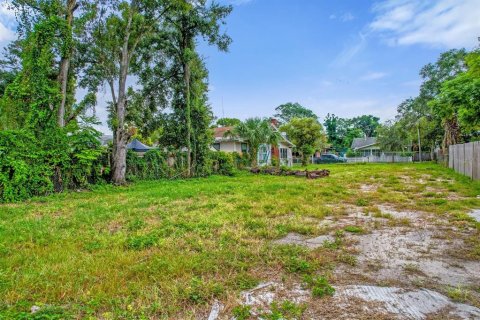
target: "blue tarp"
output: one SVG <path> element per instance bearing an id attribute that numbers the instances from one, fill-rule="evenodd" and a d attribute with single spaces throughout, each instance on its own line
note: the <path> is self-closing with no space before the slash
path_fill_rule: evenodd
<path id="1" fill-rule="evenodd" d="M 128 144 L 127 145 L 127 149 L 130 149 L 136 152 L 145 152 L 151 149 L 153 149 L 152 148 L 140 142 L 139 140 L 135 139 Z"/>

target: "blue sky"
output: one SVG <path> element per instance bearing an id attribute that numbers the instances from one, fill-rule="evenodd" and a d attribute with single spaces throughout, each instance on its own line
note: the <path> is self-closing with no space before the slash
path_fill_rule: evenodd
<path id="1" fill-rule="evenodd" d="M 241 119 L 256 116 L 273 116 L 275 107 L 285 102 L 298 102 L 311 109 L 323 119 L 328 112 L 343 117 L 351 117 L 363 114 L 370 114 L 380 117 L 383 122 L 394 117 L 397 105 L 403 100 L 418 93 L 420 81 L 418 73 L 422 66 L 435 60 L 441 52 L 451 48 L 466 47 L 470 49 L 477 45 L 477 39 L 480 35 L 480 0 L 381 0 L 377 1 L 359 0 L 220 0 L 235 6 L 232 14 L 228 17 L 226 29 L 233 41 L 228 53 L 223 53 L 200 42 L 199 49 L 204 57 L 210 72 L 210 103 L 216 116 L 237 117 Z M 0 6 L 0 47 L 14 38 L 14 15 L 4 7 Z M 100 92 L 97 114 L 102 121 L 106 120 L 105 101 L 109 96 Z M 107 126 L 101 125 L 101 131 L 108 132 Z"/>
<path id="2" fill-rule="evenodd" d="M 228 19 L 227 30 L 233 41 L 229 54 L 219 53 L 212 48 L 201 47 L 210 71 L 210 100 L 215 114 L 242 118 L 273 115 L 275 106 L 287 102 L 298 102 L 311 109 L 322 118 L 329 112 L 344 117 L 372 114 L 386 120 L 394 117 L 397 105 L 404 99 L 417 94 L 420 81 L 418 73 L 422 66 L 435 60 L 441 52 L 451 48 L 475 46 L 480 35 L 480 0 L 458 1 L 451 0 L 421 1 L 413 0 L 391 1 L 343 0 L 334 1 L 317 0 L 240 0 L 229 2 L 234 4 L 234 10 Z"/>

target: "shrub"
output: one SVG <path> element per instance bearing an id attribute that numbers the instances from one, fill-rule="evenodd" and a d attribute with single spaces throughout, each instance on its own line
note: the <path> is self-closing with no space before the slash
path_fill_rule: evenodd
<path id="1" fill-rule="evenodd" d="M 347 157 L 357 157 L 361 156 L 361 153 L 353 151 L 352 149 L 348 149 L 345 155 Z"/>
<path id="2" fill-rule="evenodd" d="M 155 180 L 173 177 L 178 172 L 180 172 L 185 169 L 182 164 L 182 155 L 178 155 L 178 157 L 174 154 L 161 151 L 157 149 L 151 149 L 145 153 L 142 157 L 132 150 L 127 150 L 127 168 L 126 177 L 128 181 L 143 180 Z M 168 164 L 168 159 L 171 155 L 175 160 L 171 168 Z"/>
<path id="3" fill-rule="evenodd" d="M 98 138 L 99 132 L 91 128 L 73 125 L 66 128 L 58 129 L 47 129 L 39 136 L 35 136 L 31 133 L 24 130 L 7 131 L 9 130 L 0 131 L 0 201 L 7 202 L 22 200 L 35 196 L 44 195 L 69 189 L 88 187 L 92 183 L 96 183 L 104 179 L 106 172 L 108 175 L 108 164 L 104 155 L 105 149 L 101 148 Z"/>
<path id="4" fill-rule="evenodd" d="M 248 153 L 246 152 L 243 153 L 233 152 L 232 155 L 234 163 L 234 166 L 238 169 L 242 169 L 246 167 L 249 167 L 251 164 L 250 158 Z"/>
<path id="5" fill-rule="evenodd" d="M 234 173 L 234 164 L 233 155 L 230 153 L 223 152 L 219 151 L 212 151 L 210 154 L 210 158 L 212 161 L 212 171 L 217 174 L 232 176 Z"/>

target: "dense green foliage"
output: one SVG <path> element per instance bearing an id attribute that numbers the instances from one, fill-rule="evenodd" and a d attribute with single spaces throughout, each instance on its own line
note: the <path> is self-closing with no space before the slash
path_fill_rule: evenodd
<path id="1" fill-rule="evenodd" d="M 67 189 L 83 187 L 105 180 L 121 185 L 128 179 L 153 179 L 167 177 L 180 171 L 182 176 L 205 176 L 212 172 L 212 161 L 209 150 L 212 140 L 211 126 L 213 117 L 208 101 L 208 71 L 196 49 L 198 37 L 225 52 L 231 40 L 222 30 L 221 26 L 233 7 L 201 0 L 194 3 L 184 0 L 138 0 L 125 1 L 43 0 L 21 1 L 14 0 L 9 4 L 17 13 L 18 39 L 8 46 L 7 53 L 0 63 L 0 127 L 2 134 L 0 145 L 4 159 L 0 173 L 0 200 L 10 201 Z M 113 132 L 113 145 L 108 148 L 99 146 L 99 133 L 91 129 L 96 120 L 94 109 L 97 92 L 105 86 L 109 89 L 112 98 L 108 103 L 108 123 Z M 138 161 L 130 155 L 127 166 L 126 144 L 134 136 L 150 142 L 157 142 L 177 156 L 172 166 L 166 166 L 164 154 L 151 152 Z M 75 97 L 78 87 L 88 91 L 82 101 L 76 101 Z M 131 86 L 129 80 L 135 76 L 138 80 L 136 86 Z M 26 168 L 34 173 L 26 175 Z"/>
<path id="2" fill-rule="evenodd" d="M 240 120 L 236 118 L 219 118 L 216 122 L 216 126 L 220 127 L 235 126 L 241 123 L 241 120 Z"/>
<path id="3" fill-rule="evenodd" d="M 249 144 L 249 152 L 252 166 L 256 166 L 258 161 L 257 160 L 257 156 L 260 145 L 265 144 L 272 144 L 276 145 L 280 139 L 280 134 L 272 126 L 269 119 L 263 119 L 258 117 L 256 118 L 251 118 L 247 119 L 236 126 L 235 126 L 231 132 L 227 133 L 235 136 L 239 137 Z"/>
<path id="4" fill-rule="evenodd" d="M 420 87 L 420 91 L 417 97 L 407 99 L 398 106 L 398 114 L 396 118 L 396 122 L 388 125 L 397 127 L 392 129 L 396 136 L 388 138 L 402 144 L 412 146 L 412 150 L 418 150 L 419 146 L 418 141 L 419 139 L 423 151 L 431 151 L 438 147 L 445 149 L 452 144 L 466 142 L 478 139 L 480 130 L 480 115 L 479 94 L 480 90 L 479 57 L 478 49 L 468 53 L 465 49 L 454 49 L 441 54 L 436 63 L 430 63 L 423 67 L 420 72 L 423 81 Z"/>
<path id="5" fill-rule="evenodd" d="M 280 118 L 279 119 L 282 123 L 286 123 L 290 122 L 294 118 L 309 118 L 318 119 L 318 116 L 314 112 L 309 109 L 304 107 L 298 103 L 287 103 L 279 106 L 274 109 L 277 113 L 273 116 Z"/>
<path id="6" fill-rule="evenodd" d="M 295 145 L 295 149 L 301 153 L 302 157 L 302 164 L 306 165 L 309 157 L 317 150 L 322 150 L 326 143 L 326 137 L 324 133 L 322 125 L 314 118 L 293 118 L 286 124 L 281 127 L 280 130 L 286 133 L 288 137 Z"/>
<path id="7" fill-rule="evenodd" d="M 108 176 L 108 164 L 105 159 L 106 150 L 100 148 L 98 137 L 98 132 L 87 128 L 74 130 L 70 130 L 69 134 L 65 134 L 64 130 L 49 130 L 42 139 L 36 139 L 34 135 L 26 130 L 18 131 L 0 131 L 0 199 L 4 201 L 12 201 L 24 199 L 34 196 L 50 194 L 56 191 L 61 191 L 65 188 L 87 188 L 89 184 L 101 182 Z"/>
<path id="8" fill-rule="evenodd" d="M 346 152 L 351 146 L 354 138 L 367 137 L 375 137 L 377 134 L 377 129 L 379 126 L 379 118 L 371 115 L 364 115 L 356 117 L 350 119 L 346 118 L 341 118 L 332 114 L 327 114 L 324 123 L 325 128 L 329 142 L 334 150 L 338 152 Z"/>

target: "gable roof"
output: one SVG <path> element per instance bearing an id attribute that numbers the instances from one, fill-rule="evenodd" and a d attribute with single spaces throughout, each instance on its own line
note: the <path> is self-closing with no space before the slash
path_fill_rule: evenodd
<path id="1" fill-rule="evenodd" d="M 214 128 L 214 138 L 224 138 L 227 131 L 229 131 L 233 130 L 233 126 L 228 126 L 226 127 L 220 127 Z"/>
<path id="2" fill-rule="evenodd" d="M 152 148 L 140 142 L 139 140 L 135 139 L 128 144 L 127 145 L 127 149 L 130 149 L 136 152 L 145 152 L 151 149 L 153 149 Z"/>
<path id="3" fill-rule="evenodd" d="M 359 149 L 374 145 L 378 144 L 377 143 L 377 138 L 375 137 L 366 137 L 362 138 L 354 138 L 352 142 L 351 148 L 355 150 L 355 149 Z"/>

